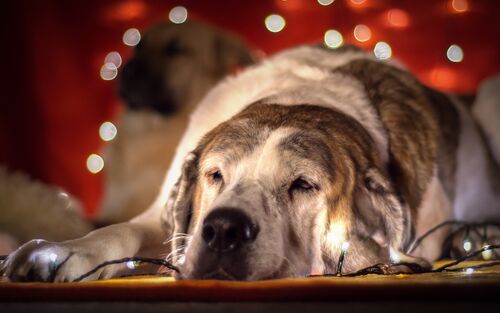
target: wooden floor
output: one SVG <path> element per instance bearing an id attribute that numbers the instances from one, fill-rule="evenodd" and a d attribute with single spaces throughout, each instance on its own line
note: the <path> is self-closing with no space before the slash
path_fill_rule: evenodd
<path id="1" fill-rule="evenodd" d="M 404 313 L 426 310 L 433 308 L 453 307 L 453 313 L 471 311 L 479 302 L 482 311 L 485 306 L 491 306 L 497 310 L 500 306 L 500 266 L 469 272 L 452 272 L 428 274 L 394 275 L 390 276 L 370 275 L 359 277 L 322 277 L 251 282 L 201 281 L 177 281 L 167 277 L 142 277 L 78 283 L 0 283 L 0 312 L 21 312 L 38 311 L 63 312 L 71 309 L 72 313 L 101 311 L 142 312 L 166 311 L 171 312 L 221 311 L 228 312 L 275 312 L 283 310 L 290 312 L 303 312 L 314 308 L 314 312 L 333 312 L 332 308 L 354 312 L 393 312 L 404 310 Z M 460 266 L 476 266 L 479 262 L 468 262 Z"/>

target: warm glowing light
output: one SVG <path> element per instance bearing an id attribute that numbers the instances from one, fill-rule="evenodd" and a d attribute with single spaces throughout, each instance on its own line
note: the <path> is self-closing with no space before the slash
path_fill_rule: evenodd
<path id="1" fill-rule="evenodd" d="M 136 269 L 138 265 L 138 263 L 134 261 L 130 261 L 126 262 L 127 269 L 128 268 L 132 270 Z"/>
<path id="2" fill-rule="evenodd" d="M 135 28 L 131 28 L 126 31 L 125 32 L 122 39 L 123 39 L 124 44 L 128 45 L 129 46 L 135 46 L 140 42 L 141 38 L 141 36 L 139 30 Z"/>
<path id="3" fill-rule="evenodd" d="M 327 6 L 332 4 L 335 0 L 317 0 L 318 3 L 323 6 Z"/>
<path id="4" fill-rule="evenodd" d="M 112 123 L 108 121 L 102 123 L 99 129 L 99 133 L 100 137 L 103 141 L 109 141 L 113 140 L 116 136 L 117 132 L 117 130 L 116 126 Z"/>
<path id="5" fill-rule="evenodd" d="M 410 21 L 408 14 L 404 11 L 400 9 L 392 9 L 388 11 L 387 12 L 386 16 L 388 22 L 390 26 L 399 28 L 403 28 L 408 26 Z"/>
<path id="6" fill-rule="evenodd" d="M 114 51 L 109 53 L 108 53 L 105 58 L 104 63 L 110 63 L 114 64 L 118 69 L 120 67 L 122 63 L 122 59 L 120 54 L 118 52 Z"/>
<path id="7" fill-rule="evenodd" d="M 381 41 L 382 42 L 377 42 L 377 43 L 374 48 L 374 54 L 377 59 L 384 60 L 390 59 L 392 55 L 392 50 L 389 44 L 385 42 Z"/>
<path id="8" fill-rule="evenodd" d="M 100 75 L 101 79 L 109 81 L 110 80 L 112 80 L 117 77 L 118 71 L 118 70 L 115 64 L 110 62 L 103 64 L 103 65 L 100 70 Z"/>
<path id="9" fill-rule="evenodd" d="M 181 24 L 185 22 L 187 19 L 188 13 L 186 8 L 182 6 L 177 6 L 173 8 L 172 8 L 169 13 L 169 20 L 173 23 L 177 24 Z"/>
<path id="10" fill-rule="evenodd" d="M 286 24 L 285 20 L 282 16 L 275 14 L 274 14 L 267 16 L 265 19 L 265 25 L 267 29 L 271 32 L 275 33 L 280 32 L 284 28 Z"/>
<path id="11" fill-rule="evenodd" d="M 324 42 L 327 47 L 332 48 L 336 48 L 340 47 L 343 43 L 343 39 L 342 35 L 339 31 L 332 29 L 325 31 L 324 38 Z"/>
<path id="12" fill-rule="evenodd" d="M 474 271 L 474 269 L 472 268 L 467 268 L 465 272 L 468 276 L 469 275 L 473 273 Z"/>
<path id="13" fill-rule="evenodd" d="M 389 250 L 390 254 L 390 258 L 392 263 L 400 263 L 401 260 L 400 259 L 399 253 L 396 251 L 391 247 Z"/>
<path id="14" fill-rule="evenodd" d="M 354 35 L 355 39 L 361 42 L 365 42 L 371 39 L 371 31 L 369 27 L 365 25 L 361 24 L 358 24 L 354 29 Z"/>
<path id="15" fill-rule="evenodd" d="M 87 168 L 91 173 L 95 174 L 99 172 L 103 169 L 104 165 L 104 161 L 102 157 L 96 154 L 91 154 L 87 159 L 86 166 L 87 164 Z"/>
<path id="16" fill-rule="evenodd" d="M 351 3 L 355 5 L 361 5 L 367 1 L 365 0 L 350 0 Z"/>
<path id="17" fill-rule="evenodd" d="M 462 13 L 468 11 L 468 1 L 466 0 L 452 0 L 451 3 L 451 7 L 455 12 Z"/>
<path id="18" fill-rule="evenodd" d="M 451 90 L 459 83 L 459 79 L 457 75 L 454 71 L 447 67 L 443 66 L 438 66 L 434 68 L 429 72 L 429 79 L 434 87 L 446 90 Z"/>
<path id="19" fill-rule="evenodd" d="M 464 239 L 463 244 L 463 248 L 468 254 L 472 249 L 472 243 L 467 237 L 466 239 Z"/>
<path id="20" fill-rule="evenodd" d="M 327 241 L 328 241 L 328 245 L 333 246 L 340 246 L 342 242 L 343 244 L 345 241 L 345 235 L 346 231 L 344 223 L 337 221 L 330 226 L 330 229 L 326 237 Z"/>
<path id="21" fill-rule="evenodd" d="M 448 49 L 446 54 L 449 61 L 456 63 L 461 62 L 463 61 L 464 55 L 463 51 L 461 47 L 455 44 L 452 44 Z"/>
<path id="22" fill-rule="evenodd" d="M 344 253 L 346 252 L 349 247 L 350 243 L 348 241 L 344 241 L 342 244 L 341 248 L 341 252 Z"/>
<path id="23" fill-rule="evenodd" d="M 492 257 L 492 250 L 486 250 L 481 253 L 483 260 L 490 260 Z M 488 244 L 484 244 L 483 247 L 484 248 L 488 248 L 489 246 Z"/>

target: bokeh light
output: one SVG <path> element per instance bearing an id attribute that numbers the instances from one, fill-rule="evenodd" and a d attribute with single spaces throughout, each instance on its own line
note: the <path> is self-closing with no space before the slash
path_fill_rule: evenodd
<path id="1" fill-rule="evenodd" d="M 408 26 L 410 22 L 410 19 L 408 14 L 404 11 L 400 9 L 390 9 L 392 10 L 388 10 L 386 15 L 389 26 L 399 28 L 403 28 Z"/>
<path id="2" fill-rule="evenodd" d="M 117 52 L 115 51 L 111 51 L 113 52 L 108 53 L 105 58 L 104 63 L 112 63 L 118 68 L 120 67 L 122 63 L 122 59 L 121 55 Z"/>
<path id="3" fill-rule="evenodd" d="M 87 166 L 88 171 L 94 174 L 98 173 L 99 172 L 103 169 L 104 165 L 104 161 L 102 157 L 96 154 L 92 154 L 88 156 L 86 164 Z"/>
<path id="4" fill-rule="evenodd" d="M 462 13 L 468 11 L 469 8 L 467 0 L 451 0 L 451 6 L 452 10 L 458 13 Z"/>
<path id="5" fill-rule="evenodd" d="M 452 44 L 447 50 L 446 54 L 449 61 L 456 63 L 461 62 L 463 61 L 464 55 L 463 51 L 461 47 L 455 44 Z"/>
<path id="6" fill-rule="evenodd" d="M 271 14 L 265 18 L 265 25 L 267 29 L 271 32 L 275 33 L 280 32 L 284 28 L 286 24 L 285 20 L 282 16 L 275 14 Z"/>
<path id="7" fill-rule="evenodd" d="M 360 42 L 365 42 L 371 39 L 371 31 L 369 27 L 365 25 L 361 24 L 358 24 L 354 29 L 354 38 Z"/>
<path id="8" fill-rule="evenodd" d="M 141 35 L 138 29 L 134 28 L 129 28 L 131 29 L 126 30 L 124 34 L 123 35 L 123 43 L 129 46 L 135 46 L 139 43 L 141 39 Z"/>
<path id="9" fill-rule="evenodd" d="M 103 64 L 100 70 L 100 75 L 101 79 L 109 81 L 110 80 L 112 80 L 116 78 L 118 73 L 118 70 L 115 64 L 110 62 Z"/>
<path id="10" fill-rule="evenodd" d="M 343 43 L 343 38 L 342 34 L 339 31 L 332 29 L 325 31 L 324 38 L 324 42 L 327 47 L 332 48 L 336 48 L 340 47 Z"/>
<path id="11" fill-rule="evenodd" d="M 169 20 L 173 23 L 177 24 L 181 24 L 185 22 L 187 20 L 188 12 L 186 8 L 182 6 L 177 6 L 173 8 L 172 8 L 169 13 Z"/>
<path id="12" fill-rule="evenodd" d="M 116 137 L 117 133 L 117 129 L 115 125 L 111 122 L 107 121 L 103 123 L 102 123 L 99 129 L 99 134 L 100 138 L 104 141 L 110 141 L 114 139 Z"/>
<path id="13" fill-rule="evenodd" d="M 381 41 L 379 43 L 378 41 L 373 50 L 374 54 L 377 59 L 384 60 L 390 59 L 392 55 L 392 50 L 389 44 L 385 42 Z"/>
<path id="14" fill-rule="evenodd" d="M 318 3 L 323 6 L 327 6 L 332 4 L 335 0 L 317 0 Z"/>

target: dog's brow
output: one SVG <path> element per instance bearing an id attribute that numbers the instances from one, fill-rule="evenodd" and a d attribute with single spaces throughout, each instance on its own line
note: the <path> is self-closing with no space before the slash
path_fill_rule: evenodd
<path id="1" fill-rule="evenodd" d="M 301 158 L 309 160 L 314 162 L 323 168 L 326 172 L 333 173 L 333 156 L 330 147 L 322 140 L 309 134 L 299 132 L 282 139 L 279 144 L 279 149 L 283 151 L 289 151 Z"/>

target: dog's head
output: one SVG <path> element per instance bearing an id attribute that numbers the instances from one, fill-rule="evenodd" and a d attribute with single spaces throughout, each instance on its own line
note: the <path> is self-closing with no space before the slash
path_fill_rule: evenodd
<path id="1" fill-rule="evenodd" d="M 179 25 L 165 22 L 156 25 L 145 32 L 144 36 L 136 47 L 133 56 L 124 67 L 120 76 L 119 87 L 119 94 L 131 109 L 149 109 L 166 115 L 182 106 L 192 105 L 201 99 L 209 88 L 235 68 L 248 65 L 252 63 L 251 55 L 248 49 L 242 42 L 228 34 L 213 29 L 207 26 L 193 22 L 187 22 Z"/>
<path id="2" fill-rule="evenodd" d="M 182 174 L 170 201 L 171 218 L 174 225 L 173 260 L 180 266 L 182 278 L 252 280 L 306 275 L 312 273 L 334 273 L 343 242 L 350 242 L 350 247 L 345 256 L 344 271 L 351 271 L 380 262 L 388 262 L 390 247 L 399 249 L 405 238 L 408 227 L 408 210 L 397 197 L 390 182 L 387 178 L 371 137 L 357 121 L 337 111 L 311 105 L 285 106 L 256 103 L 252 105 L 228 121 L 220 125 L 206 135 L 195 150 L 187 157 Z"/>

